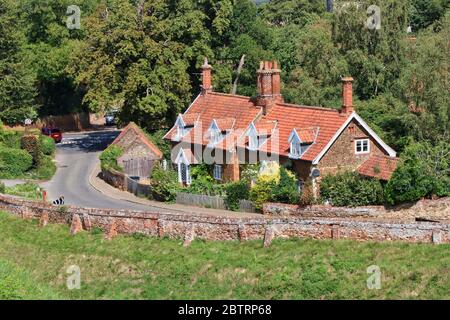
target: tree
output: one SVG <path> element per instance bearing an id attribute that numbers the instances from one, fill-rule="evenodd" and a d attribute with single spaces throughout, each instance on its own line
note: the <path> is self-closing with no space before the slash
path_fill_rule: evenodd
<path id="1" fill-rule="evenodd" d="M 36 91 L 34 85 L 35 79 L 35 75 L 24 60 L 23 48 L 25 44 L 24 29 L 20 28 L 21 22 L 20 11 L 14 1 L 10 0 L 5 0 L 0 3 L 0 73 L 2 76 L 0 78 L 0 118 L 5 122 L 11 125 L 22 123 L 27 118 L 36 118 L 37 114 L 37 106 L 35 101 Z"/>
<path id="2" fill-rule="evenodd" d="M 433 147 L 429 142 L 415 143 L 409 145 L 402 156 L 403 163 L 395 170 L 391 179 L 386 186 L 385 191 L 386 200 L 390 204 L 394 204 L 412 201 L 416 201 L 424 197 L 441 196 L 450 196 L 450 148 L 448 144 L 448 135 L 446 135 Z"/>

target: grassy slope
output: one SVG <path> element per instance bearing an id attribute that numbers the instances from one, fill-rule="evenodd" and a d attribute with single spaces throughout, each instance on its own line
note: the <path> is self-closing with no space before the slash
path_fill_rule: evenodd
<path id="1" fill-rule="evenodd" d="M 0 279 L 5 271 L 21 279 L 24 287 L 19 297 L 36 298 L 36 292 L 43 292 L 42 297 L 56 297 L 64 299 L 93 299 L 97 298 L 122 299 L 184 299 L 208 298 L 219 299 L 243 298 L 254 299 L 274 299 L 394 298 L 427 298 L 450 299 L 450 245 L 437 245 L 390 243 L 361 243 L 350 241 L 277 240 L 268 248 L 262 248 L 262 241 L 252 241 L 247 243 L 194 241 L 190 248 L 183 248 L 181 241 L 133 236 L 120 236 L 110 242 L 104 241 L 101 233 L 82 233 L 74 237 L 69 236 L 68 225 L 50 225 L 40 231 L 36 221 L 25 221 L 0 212 Z M 366 288 L 367 266 L 377 264 L 382 270 L 382 290 L 370 290 Z M 66 290 L 66 268 L 71 265 L 79 265 L 81 269 L 81 290 Z M 28 288 L 33 282 L 35 286 L 31 292 Z"/>

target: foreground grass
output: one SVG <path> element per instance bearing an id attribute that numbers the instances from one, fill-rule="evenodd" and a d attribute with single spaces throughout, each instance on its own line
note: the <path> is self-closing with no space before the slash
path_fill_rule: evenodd
<path id="1" fill-rule="evenodd" d="M 0 299 L 43 298 L 78 299 L 360 299 L 401 299 L 450 299 L 450 245 L 436 245 L 393 243 L 361 243 L 349 241 L 277 240 L 268 248 L 262 248 L 262 241 L 251 241 L 246 243 L 194 241 L 189 248 L 184 248 L 178 240 L 149 238 L 140 236 L 120 236 L 107 243 L 100 232 L 88 233 L 84 232 L 74 237 L 70 236 L 68 225 L 51 225 L 39 230 L 36 221 L 24 221 L 4 213 L 0 213 Z M 366 288 L 367 267 L 371 265 L 378 265 L 382 273 L 381 290 L 370 290 Z M 81 270 L 81 290 L 68 290 L 66 286 L 67 268 L 72 265 L 78 265 Z"/>

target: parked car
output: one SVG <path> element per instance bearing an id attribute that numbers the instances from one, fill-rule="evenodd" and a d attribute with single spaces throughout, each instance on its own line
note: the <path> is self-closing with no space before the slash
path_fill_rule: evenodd
<path id="1" fill-rule="evenodd" d="M 60 129 L 55 127 L 43 127 L 41 131 L 43 135 L 45 135 L 50 137 L 54 139 L 55 143 L 60 143 L 62 140 L 62 133 Z"/>
<path id="2" fill-rule="evenodd" d="M 105 124 L 108 126 L 115 125 L 116 123 L 116 112 L 107 112 L 105 116 Z"/>

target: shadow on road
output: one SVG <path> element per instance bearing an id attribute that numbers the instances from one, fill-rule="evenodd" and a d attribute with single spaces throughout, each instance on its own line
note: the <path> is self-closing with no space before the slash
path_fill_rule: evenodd
<path id="1" fill-rule="evenodd" d="M 109 144 L 113 142 L 115 138 L 119 135 L 120 131 L 115 130 L 113 131 L 104 131 L 83 133 L 67 134 L 63 136 L 63 141 L 56 146 L 62 151 L 68 151 L 72 149 L 77 151 L 90 152 L 96 152 L 104 150 Z"/>

